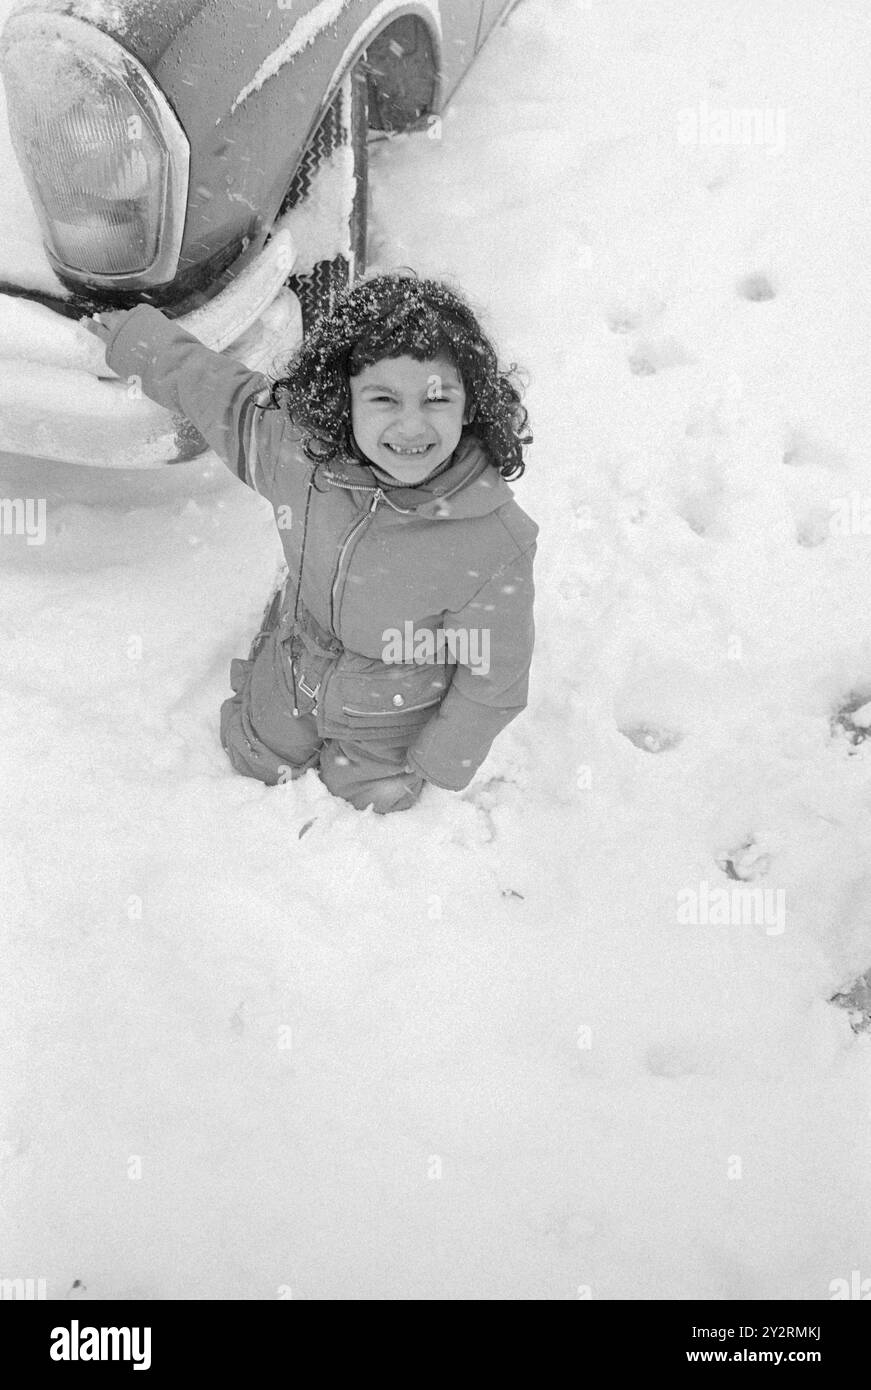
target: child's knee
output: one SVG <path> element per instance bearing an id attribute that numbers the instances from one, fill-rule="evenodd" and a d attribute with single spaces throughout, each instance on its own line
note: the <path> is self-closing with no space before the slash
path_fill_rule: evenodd
<path id="1" fill-rule="evenodd" d="M 245 776 L 253 777 L 271 786 L 294 780 L 319 763 L 321 745 L 313 720 L 301 720 L 296 746 L 276 749 L 263 740 L 252 724 L 244 692 L 223 701 L 220 712 L 220 741 L 234 770 Z"/>
<path id="2" fill-rule="evenodd" d="M 366 794 L 370 799 L 364 804 L 372 806 L 376 813 L 385 814 L 411 809 L 420 797 L 423 785 L 423 779 L 412 775 L 408 775 L 401 777 L 394 777 L 370 784 Z"/>
<path id="3" fill-rule="evenodd" d="M 416 779 L 419 785 L 407 785 L 411 779 L 394 777 L 373 782 L 357 787 L 346 787 L 340 790 L 335 790 L 334 794 L 347 801 L 358 810 L 364 810 L 370 807 L 378 814 L 387 814 L 411 809 L 418 799 L 423 785 L 421 779 Z"/>
<path id="4" fill-rule="evenodd" d="M 245 735 L 239 698 L 230 698 L 222 704 L 220 714 L 220 742 L 234 770 L 242 775 L 267 780 L 265 771 L 257 765 L 256 750 Z"/>
<path id="5" fill-rule="evenodd" d="M 402 771 L 402 761 L 396 765 L 396 771 L 390 776 L 390 761 L 368 755 L 361 749 L 328 741 L 322 750 L 320 764 L 320 778 L 332 794 L 345 800 L 361 811 L 371 806 L 379 815 L 410 809 L 417 802 L 423 787 L 423 779 L 415 774 Z"/>

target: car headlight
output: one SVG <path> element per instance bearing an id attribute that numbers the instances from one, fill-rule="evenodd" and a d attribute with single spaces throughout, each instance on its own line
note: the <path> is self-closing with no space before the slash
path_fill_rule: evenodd
<path id="1" fill-rule="evenodd" d="M 42 228 L 48 254 L 62 276 L 90 284 L 135 288 L 169 282 L 176 273 L 183 232 L 189 172 L 189 144 L 173 109 L 146 69 L 113 38 L 74 16 L 21 11 L 10 16 L 0 39 L 0 65 L 6 89 L 11 139 Z"/>

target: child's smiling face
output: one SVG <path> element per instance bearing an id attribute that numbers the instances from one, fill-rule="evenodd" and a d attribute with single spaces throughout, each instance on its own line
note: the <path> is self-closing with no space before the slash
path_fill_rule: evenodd
<path id="1" fill-rule="evenodd" d="M 423 481 L 451 455 L 459 442 L 463 428 L 466 394 L 459 372 L 448 359 L 440 357 L 420 362 L 409 356 L 382 359 L 350 377 L 352 430 L 360 449 L 371 462 L 398 481 L 413 486 Z"/>

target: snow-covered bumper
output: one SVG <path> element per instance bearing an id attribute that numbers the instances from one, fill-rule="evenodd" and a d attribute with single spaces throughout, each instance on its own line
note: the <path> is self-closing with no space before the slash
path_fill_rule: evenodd
<path id="1" fill-rule="evenodd" d="M 103 342 L 78 322 L 28 300 L 0 294 L 0 451 L 107 468 L 148 468 L 181 461 L 202 451 L 202 441 L 187 423 L 144 397 L 135 380 L 122 383 L 106 365 Z M 219 296 L 176 321 L 214 351 L 224 351 L 254 370 L 269 372 L 286 361 L 303 334 L 299 302 L 284 284 L 296 258 L 290 233 L 284 229 L 269 241 L 261 253 Z"/>

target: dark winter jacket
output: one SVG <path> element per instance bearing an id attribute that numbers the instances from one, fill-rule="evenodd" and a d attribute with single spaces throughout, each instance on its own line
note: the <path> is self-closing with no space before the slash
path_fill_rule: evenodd
<path id="1" fill-rule="evenodd" d="M 457 791 L 467 785 L 486 756 L 496 735 L 526 706 L 533 643 L 533 565 L 538 527 L 520 507 L 474 435 L 465 431 L 447 466 L 430 480 L 413 487 L 380 481 L 371 469 L 345 453 L 332 462 L 312 462 L 302 450 L 303 433 L 285 412 L 268 406 L 267 377 L 205 347 L 151 306 L 139 306 L 116 325 L 107 345 L 107 364 L 122 378 L 136 377 L 146 395 L 192 422 L 235 474 L 272 503 L 289 570 L 282 620 L 288 638 L 297 633 L 301 653 L 293 662 L 293 698 L 316 716 L 322 738 L 409 740 L 409 766 L 436 785 Z"/>

